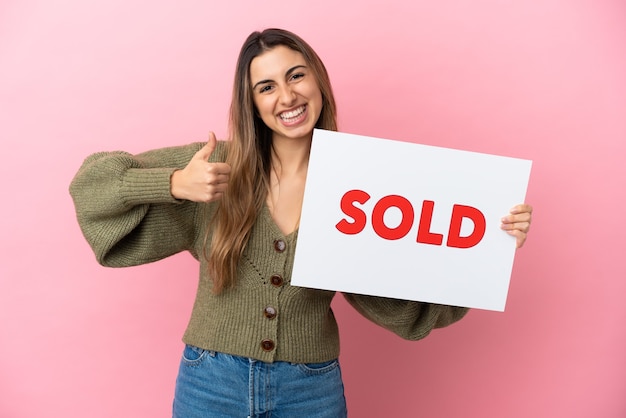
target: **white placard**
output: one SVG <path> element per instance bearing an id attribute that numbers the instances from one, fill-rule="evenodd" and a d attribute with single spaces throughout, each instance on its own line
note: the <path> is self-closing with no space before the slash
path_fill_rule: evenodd
<path id="1" fill-rule="evenodd" d="M 314 132 L 291 284 L 299 286 L 499 311 L 504 311 L 515 251 L 515 238 L 500 230 L 500 220 L 516 204 L 524 202 L 532 161 L 321 130 Z"/>

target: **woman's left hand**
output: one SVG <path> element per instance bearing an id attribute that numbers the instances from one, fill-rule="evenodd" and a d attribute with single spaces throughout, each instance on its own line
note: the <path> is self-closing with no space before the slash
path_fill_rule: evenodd
<path id="1" fill-rule="evenodd" d="M 516 237 L 516 244 L 517 248 L 521 248 L 526 240 L 530 226 L 532 217 L 532 206 L 525 204 L 519 204 L 512 208 L 509 214 L 501 219 L 501 229 L 505 231 L 510 235 Z"/>

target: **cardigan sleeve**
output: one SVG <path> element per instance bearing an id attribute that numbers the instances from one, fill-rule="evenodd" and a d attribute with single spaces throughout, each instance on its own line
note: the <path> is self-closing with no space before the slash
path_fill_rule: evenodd
<path id="1" fill-rule="evenodd" d="M 371 321 L 407 340 L 418 340 L 425 337 L 435 328 L 441 328 L 449 325 L 463 318 L 469 309 L 467 308 L 428 303 L 403 300 L 372 296 L 349 294 L 344 293 L 345 298 L 358 312 Z"/>
<path id="2" fill-rule="evenodd" d="M 170 193 L 170 177 L 175 170 L 184 168 L 191 158 L 205 144 L 195 143 L 184 146 L 165 148 L 134 155 L 121 151 L 96 153 L 86 158 L 70 185 L 70 193 L 74 202 L 78 222 L 85 237 L 100 264 L 111 267 L 121 267 L 149 263 L 188 249 L 198 259 L 194 246 L 197 232 L 195 227 L 199 204 L 175 199 Z M 210 159 L 218 158 L 223 153 L 224 147 L 221 143 Z"/>

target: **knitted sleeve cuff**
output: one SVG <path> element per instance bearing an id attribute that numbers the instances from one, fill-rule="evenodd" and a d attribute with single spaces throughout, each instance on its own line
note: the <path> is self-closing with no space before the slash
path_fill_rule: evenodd
<path id="1" fill-rule="evenodd" d="M 129 168 L 124 175 L 121 192 L 121 196 L 124 201 L 125 205 L 132 206 L 140 204 L 165 203 L 180 203 L 181 201 L 172 197 L 170 183 L 171 177 L 176 168 Z"/>

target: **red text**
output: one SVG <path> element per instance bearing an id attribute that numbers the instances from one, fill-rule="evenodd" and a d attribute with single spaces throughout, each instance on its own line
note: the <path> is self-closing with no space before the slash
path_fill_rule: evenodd
<path id="1" fill-rule="evenodd" d="M 405 237 L 413 227 L 415 218 L 414 208 L 410 201 L 399 195 L 390 195 L 382 197 L 374 206 L 371 215 L 371 223 L 374 231 L 379 237 L 389 240 L 396 240 Z M 485 216 L 477 209 L 470 206 L 455 204 L 453 208 L 446 242 L 446 246 L 458 248 L 469 248 L 478 244 L 483 238 L 486 228 Z M 336 225 L 337 230 L 345 234 L 352 235 L 360 233 L 365 227 L 367 223 L 367 214 L 360 208 L 354 205 L 357 203 L 363 205 L 372 197 L 363 190 L 350 190 L 343 195 L 340 204 L 342 212 L 354 220 L 351 222 L 345 219 L 340 220 Z M 417 231 L 416 242 L 434 245 L 442 245 L 444 236 L 440 233 L 431 232 L 431 223 L 435 206 L 435 201 L 424 200 L 421 205 Z M 392 228 L 388 227 L 383 220 L 387 210 L 393 207 L 399 209 L 402 215 L 400 223 Z M 464 218 L 470 219 L 474 225 L 474 229 L 469 236 L 461 236 L 461 225 Z"/>

